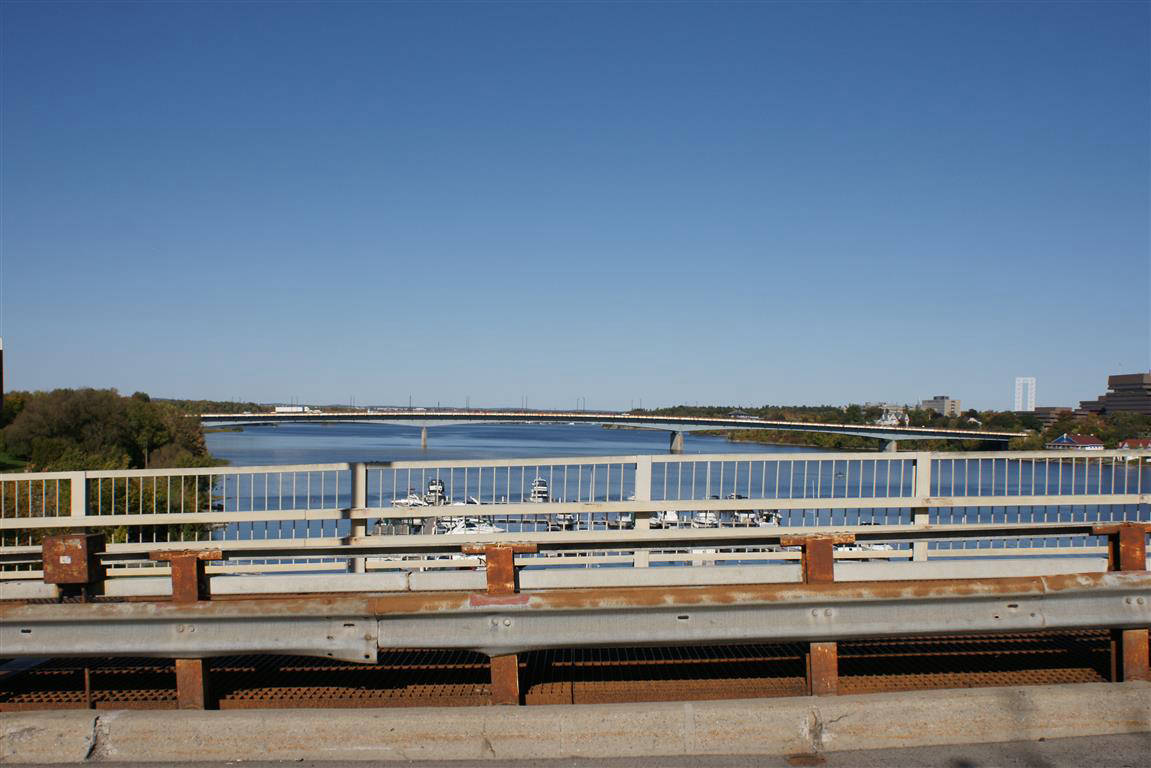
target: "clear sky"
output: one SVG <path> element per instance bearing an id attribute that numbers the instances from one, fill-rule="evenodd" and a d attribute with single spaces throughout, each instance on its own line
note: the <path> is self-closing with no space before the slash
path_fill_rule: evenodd
<path id="1" fill-rule="evenodd" d="M 625 408 L 632 404 L 908 402 L 944 392 L 976 407 L 1011 407 L 1015 375 L 1037 376 L 1039 405 L 1068 405 L 1103 392 L 1107 374 L 1151 368 L 1151 4 L 1146 2 L 766 3 L 22 3 L 5 0 L 0 8 L 0 208 L 5 385 L 12 390 L 94 385 L 166 396 L 277 401 L 505 405 Z"/>

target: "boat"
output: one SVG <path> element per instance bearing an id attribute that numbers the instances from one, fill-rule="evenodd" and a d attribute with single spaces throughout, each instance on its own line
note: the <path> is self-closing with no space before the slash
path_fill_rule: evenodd
<path id="1" fill-rule="evenodd" d="M 436 518 L 435 533 L 440 534 L 448 533 L 459 526 L 486 524 L 482 517 L 471 515 L 457 515 L 440 516 Z M 464 501 L 451 502 L 448 506 L 454 507 L 467 506 L 478 506 L 482 503 L 474 497 L 469 497 Z"/>
<path id="2" fill-rule="evenodd" d="M 423 496 L 415 493 L 414 489 L 409 489 L 407 496 L 399 499 L 393 499 L 392 504 L 393 507 L 403 507 L 405 508 L 430 506 Z"/>
<path id="3" fill-rule="evenodd" d="M 630 512 L 620 512 L 615 519 L 609 519 L 606 524 L 608 528 L 624 530 L 627 529 L 634 529 L 635 521 L 634 513 Z"/>
<path id="4" fill-rule="evenodd" d="M 477 518 L 466 518 L 460 520 L 450 527 L 443 531 L 443 535 L 471 535 L 495 533 L 502 533 L 505 529 L 501 528 Z"/>
<path id="5" fill-rule="evenodd" d="M 439 478 L 433 478 L 428 483 L 427 491 L 424 497 L 425 502 L 431 506 L 438 506 L 447 503 L 447 498 L 445 494 L 445 487 L 443 481 Z"/>
<path id="6" fill-rule="evenodd" d="M 541 477 L 536 477 L 531 484 L 527 502 L 541 504 L 551 502 L 550 489 L 547 481 Z M 576 515 L 569 513 L 559 513 L 547 522 L 550 530 L 565 530 L 573 528 L 576 522 Z"/>
<path id="7" fill-rule="evenodd" d="M 719 512 L 711 510 L 693 512 L 690 524 L 692 528 L 715 528 L 719 526 Z"/>
<path id="8" fill-rule="evenodd" d="M 416 493 L 414 489 L 409 488 L 406 496 L 399 499 L 393 499 L 392 506 L 397 507 L 412 507 L 441 506 L 448 503 L 443 481 L 439 478 L 432 478 L 428 483 L 426 492 L 422 495 Z"/>
<path id="9" fill-rule="evenodd" d="M 546 503 L 550 501 L 550 490 L 547 481 L 541 477 L 536 477 L 531 484 L 528 501 L 531 503 Z"/>

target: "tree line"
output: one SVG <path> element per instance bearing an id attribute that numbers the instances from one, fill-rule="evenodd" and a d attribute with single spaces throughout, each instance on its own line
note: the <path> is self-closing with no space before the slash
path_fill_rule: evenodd
<path id="1" fill-rule="evenodd" d="M 1044 429 L 1034 413 L 968 410 L 956 416 L 945 416 L 929 409 L 908 409 L 908 426 L 977 431 L 986 430 L 1030 433 L 1011 441 L 1010 448 L 1017 450 L 1037 450 L 1064 433 L 1093 434 L 1109 448 L 1114 448 L 1125 439 L 1151 436 L 1151 417 L 1132 413 L 1110 413 L 1099 415 L 1077 416 L 1068 412 Z M 827 405 L 817 406 L 767 406 L 756 407 L 715 405 L 703 406 L 680 405 L 652 410 L 634 409 L 637 414 L 677 416 L 723 417 L 735 412 L 762 419 L 809 423 L 874 424 L 884 414 L 881 406 L 852 404 L 845 407 Z M 750 429 L 746 430 L 717 430 L 714 434 L 726 434 L 730 439 L 743 442 L 777 443 L 847 450 L 872 450 L 882 446 L 884 440 L 857 436 L 807 432 Z M 926 440 L 908 444 L 918 450 L 973 450 L 983 447 L 971 441 Z"/>
<path id="2" fill-rule="evenodd" d="M 212 466 L 219 463 L 207 450 L 199 420 L 185 416 L 189 411 L 177 401 L 156 401 L 141 391 L 125 397 L 112 389 L 81 388 L 46 391 L 6 393 L 0 415 L 0 451 L 7 455 L 9 466 L 17 465 L 27 471 L 52 471 Z"/>

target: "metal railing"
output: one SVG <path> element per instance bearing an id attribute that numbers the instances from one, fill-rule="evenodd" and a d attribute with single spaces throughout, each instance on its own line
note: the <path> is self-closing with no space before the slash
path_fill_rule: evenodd
<path id="1" fill-rule="evenodd" d="M 1103 540 L 1067 524 L 1149 520 L 1151 451 L 933 453 L 929 452 L 641 456 L 331 464 L 0 474 L 0 578 L 33 578 L 40 572 L 40 539 L 49 532 L 103 530 L 124 574 L 139 572 L 150 550 L 213 546 L 244 567 L 266 570 L 351 567 L 372 569 L 459 567 L 442 556 L 459 553 L 462 543 L 507 540 L 539 543 L 543 552 L 519 558 L 533 565 L 627 565 L 765 562 L 798 559 L 799 553 L 765 541 L 781 533 L 826 530 L 855 532 L 864 544 L 840 547 L 837 558 L 861 559 L 1103 554 Z M 948 529 L 945 541 L 907 534 Z"/>

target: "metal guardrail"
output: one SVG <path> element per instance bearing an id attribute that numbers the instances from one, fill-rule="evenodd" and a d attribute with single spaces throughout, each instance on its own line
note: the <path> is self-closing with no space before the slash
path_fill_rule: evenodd
<path id="1" fill-rule="evenodd" d="M 674 562 L 742 562 L 798 559 L 798 553 L 771 543 L 782 534 L 831 530 L 853 532 L 865 545 L 839 548 L 838 558 L 904 558 L 1102 554 L 1105 542 L 1091 535 L 1089 523 L 1147 520 L 1151 489 L 1151 450 L 1078 452 L 870 453 L 626 456 L 433 462 L 426 461 L 9 474 L 0 477 L 0 578 L 30 578 L 39 573 L 39 540 L 47 531 L 102 530 L 109 535 L 108 555 L 138 570 L 148 551 L 210 545 L 265 569 L 352 565 L 357 568 L 454 567 L 450 560 L 406 565 L 403 554 L 458 554 L 461 543 L 515 540 L 573 553 L 571 558 L 535 557 L 535 564 L 649 564 L 654 559 Z M 710 552 L 700 561 L 699 548 L 730 550 Z"/>
<path id="2" fill-rule="evenodd" d="M 744 585 L 706 588 L 555 590 L 500 597 L 471 593 L 410 594 L 173 603 L 114 603 L 0 606 L 0 641 L 6 655 L 71 656 L 102 655 L 198 658 L 240 653 L 289 653 L 363 662 L 375 658 L 378 649 L 414 648 L 467 649 L 497 657 L 534 649 L 655 644 L 702 644 L 748 642 L 818 642 L 898 635 L 1025 631 L 1083 627 L 1139 628 L 1151 624 L 1151 575 L 1144 571 L 927 583 L 909 589 L 908 582 L 810 585 Z"/>

